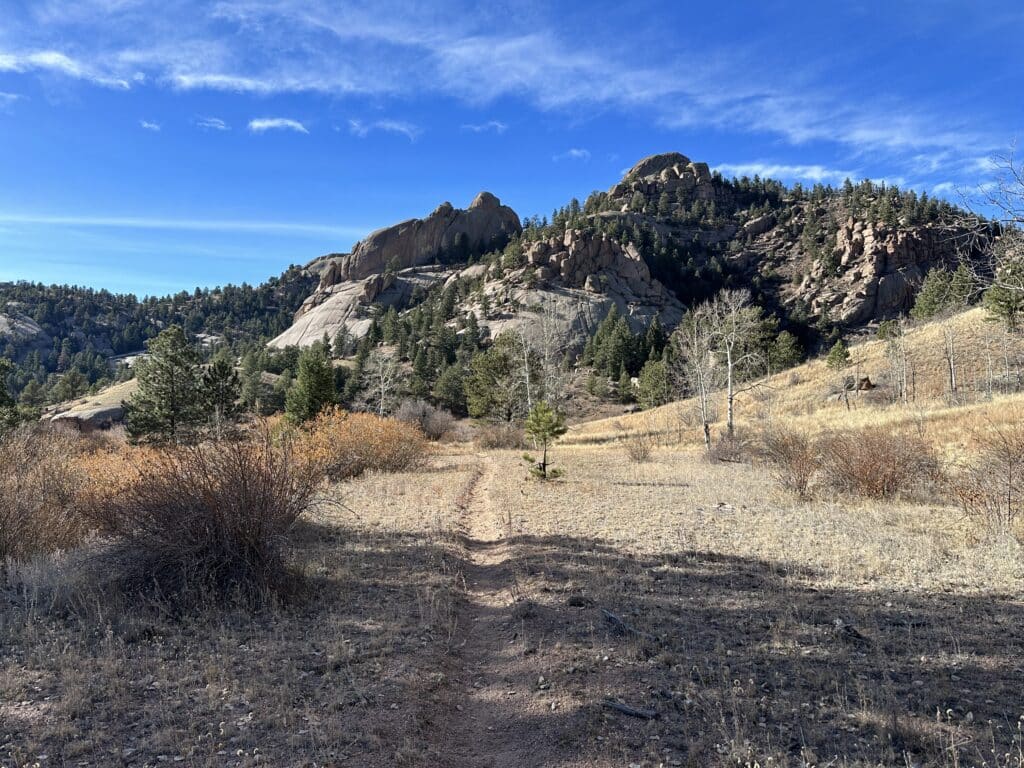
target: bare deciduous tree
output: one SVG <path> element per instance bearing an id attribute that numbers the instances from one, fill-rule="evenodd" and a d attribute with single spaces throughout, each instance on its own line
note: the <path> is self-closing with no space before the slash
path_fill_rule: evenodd
<path id="1" fill-rule="evenodd" d="M 367 401 L 376 410 L 378 415 L 382 417 L 390 413 L 395 404 L 400 376 L 400 367 L 398 362 L 391 356 L 376 349 L 368 358 L 364 373 L 367 383 Z"/>
<path id="2" fill-rule="evenodd" d="M 708 306 L 704 304 L 690 311 L 671 338 L 675 353 L 672 373 L 679 389 L 686 392 L 695 399 L 697 412 L 701 423 L 705 448 L 710 452 L 711 446 L 710 424 L 713 419 L 712 393 L 717 387 L 716 377 L 718 372 L 713 356 L 714 340 Z"/>
<path id="3" fill-rule="evenodd" d="M 763 362 L 763 352 L 754 343 L 761 319 L 761 310 L 750 303 L 751 296 L 748 290 L 721 290 L 707 306 L 714 352 L 721 358 L 724 370 L 727 410 L 727 434 L 731 439 L 734 435 L 734 405 L 736 395 L 757 386 L 760 382 L 756 379 L 750 379 L 747 384 L 741 386 L 741 382 Z"/>

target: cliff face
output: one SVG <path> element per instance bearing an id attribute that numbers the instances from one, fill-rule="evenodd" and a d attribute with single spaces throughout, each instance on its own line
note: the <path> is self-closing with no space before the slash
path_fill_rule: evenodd
<path id="1" fill-rule="evenodd" d="M 352 253 L 333 258 L 321 275 L 320 291 L 341 282 L 361 280 L 390 270 L 394 272 L 431 263 L 438 260 L 464 261 L 468 256 L 503 246 L 508 239 L 521 232 L 521 223 L 514 210 L 501 204 L 498 198 L 488 192 L 480 192 L 466 210 L 456 209 L 448 202 L 443 203 L 430 215 L 421 219 L 413 219 L 373 232 L 354 247 Z"/>
<path id="2" fill-rule="evenodd" d="M 474 281 L 474 295 L 460 298 L 459 313 L 474 312 L 480 325 L 494 333 L 509 327 L 536 324 L 536 308 L 543 306 L 549 323 L 554 319 L 567 347 L 579 347 L 613 304 L 638 328 L 656 316 L 669 328 L 684 315 L 686 301 L 698 301 L 718 285 L 749 286 L 778 311 L 810 323 L 822 320 L 852 328 L 895 316 L 911 308 L 918 287 L 929 269 L 956 263 L 952 241 L 933 219 L 917 215 L 877 217 L 877 204 L 888 191 L 868 185 L 862 193 L 789 190 L 774 182 L 757 180 L 729 181 L 680 153 L 667 153 L 643 158 L 606 192 L 592 196 L 585 206 L 546 227 L 522 230 L 518 214 L 485 191 L 464 211 L 445 203 L 424 219 L 413 219 L 372 233 L 349 253 L 324 257 L 306 267 L 320 278 L 318 289 L 301 305 L 294 326 L 273 341 L 274 346 L 305 345 L 344 329 L 359 337 L 369 328 L 375 305 L 405 309 L 423 290 L 457 280 Z M 514 239 L 515 258 L 493 258 L 471 265 L 478 256 L 500 248 Z"/>

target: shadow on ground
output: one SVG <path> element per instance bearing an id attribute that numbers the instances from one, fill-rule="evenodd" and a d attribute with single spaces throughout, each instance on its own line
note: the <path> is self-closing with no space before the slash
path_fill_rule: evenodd
<path id="1" fill-rule="evenodd" d="M 665 765 L 1022 766 L 1024 604 L 1012 598 L 825 588 L 819 575 L 765 562 L 694 551 L 637 558 L 596 539 L 517 536 L 512 541 L 507 605 L 494 610 L 504 633 L 501 644 L 469 674 L 459 640 L 473 628 L 458 626 L 459 576 L 468 569 L 465 550 L 454 538 L 349 530 L 302 523 L 295 539 L 313 586 L 309 600 L 254 616 L 228 611 L 172 620 L 140 609 L 106 612 L 99 628 L 78 614 L 48 612 L 13 592 L 0 609 L 0 703 L 0 765 L 47 753 L 49 765 L 142 765 L 184 754 L 186 765 L 658 766 Z M 453 748 L 456 734 L 478 722 L 500 723 L 482 734 L 473 755 Z M 629 716 L 604 705 L 609 699 L 656 715 L 652 720 Z M 471 711 L 459 710 L 466 689 L 485 688 Z"/>

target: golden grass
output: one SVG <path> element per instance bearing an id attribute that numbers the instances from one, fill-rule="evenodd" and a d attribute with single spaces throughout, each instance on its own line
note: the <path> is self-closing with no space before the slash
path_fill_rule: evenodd
<path id="1" fill-rule="evenodd" d="M 1024 768 L 1021 701 L 1024 553 L 946 503 L 872 502 L 833 497 L 802 501 L 778 488 L 765 467 L 706 462 L 699 447 L 656 445 L 645 462 L 631 461 L 624 441 L 599 445 L 557 443 L 552 459 L 568 473 L 555 483 L 531 481 L 517 451 L 446 445 L 411 473 L 369 473 L 333 486 L 337 503 L 318 508 L 297 527 L 290 555 L 314 585 L 309 599 L 252 612 L 198 606 L 191 614 L 122 604 L 79 561 L 91 550 L 9 569 L 0 593 L 0 765 L 39 765 L 362 766 L 601 768 L 616 766 L 916 766 Z M 931 405 L 921 420 L 928 436 L 972 450 L 963 427 L 1004 419 L 1014 396 L 957 410 Z M 910 425 L 918 416 L 904 408 L 843 410 L 828 425 L 850 418 Z M 655 712 L 657 720 L 634 719 L 604 705 L 610 700 Z"/>
<path id="2" fill-rule="evenodd" d="M 889 365 L 885 343 L 874 339 L 851 346 L 852 365 L 842 375 L 867 376 L 883 386 L 868 393 L 850 393 L 851 410 L 828 394 L 836 389 L 840 377 L 818 358 L 774 377 L 768 384 L 737 396 L 737 428 L 758 431 L 775 421 L 789 428 L 814 433 L 826 430 L 863 428 L 870 426 L 924 429 L 936 444 L 952 449 L 964 448 L 973 433 L 1015 420 L 1024 402 L 1024 393 L 1004 394 L 995 389 L 990 399 L 986 383 L 991 376 L 1004 376 L 1007 368 L 1014 382 L 1024 351 L 1024 336 L 1007 334 L 1000 325 L 987 321 L 984 309 L 973 309 L 946 320 L 911 328 L 906 337 L 914 395 L 908 405 L 892 404 L 890 392 L 886 387 Z M 645 432 L 671 444 L 698 445 L 702 439 L 699 426 L 693 423 L 693 401 L 683 400 L 643 412 L 589 422 L 572 427 L 564 441 L 572 445 L 615 441 L 630 433 Z M 952 329 L 955 333 L 961 404 L 952 406 L 948 401 L 948 375 L 944 352 L 944 329 Z M 716 397 L 719 415 L 725 417 L 724 395 Z M 712 426 L 715 435 L 725 431 L 722 417 Z"/>

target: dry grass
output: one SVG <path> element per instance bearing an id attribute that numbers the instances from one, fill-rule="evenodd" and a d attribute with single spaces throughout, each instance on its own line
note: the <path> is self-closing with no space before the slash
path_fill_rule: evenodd
<path id="1" fill-rule="evenodd" d="M 0 565 L 7 559 L 25 560 L 40 554 L 68 548 L 78 543 L 87 531 L 75 512 L 75 497 L 83 476 L 75 460 L 87 446 L 75 436 L 63 430 L 38 426 L 23 426 L 0 441 Z"/>
<path id="2" fill-rule="evenodd" d="M 102 597 L 67 559 L 14 570 L 0 600 L 0 763 L 89 764 L 227 766 L 536 766 L 544 768 L 695 766 L 1024 768 L 1019 682 L 1024 674 L 1024 554 L 1010 536 L 995 540 L 958 506 L 843 496 L 802 500 L 779 488 L 766 465 L 706 462 L 700 448 L 653 446 L 645 462 L 633 462 L 619 441 L 603 446 L 558 444 L 558 457 L 573 473 L 553 483 L 528 483 L 517 450 L 490 450 L 480 456 L 453 445 L 429 457 L 430 465 L 398 476 L 369 471 L 334 488 L 342 504 L 325 506 L 298 524 L 290 556 L 313 585 L 311 599 L 251 613 L 231 609 L 176 616 Z M 948 414 L 937 408 L 918 422 L 903 409 L 891 421 L 937 445 L 959 430 L 947 453 L 973 452 L 1009 417 L 994 403 Z M 634 719 L 604 705 L 609 699 L 656 713 L 657 720 Z"/>
<path id="3" fill-rule="evenodd" d="M 338 766 L 442 765 L 430 742 L 452 637 L 457 574 L 451 528 L 456 501 L 471 474 L 464 461 L 456 460 L 401 476 L 370 472 L 344 486 L 343 506 L 329 503 L 298 523 L 289 550 L 290 561 L 303 572 L 310 593 L 303 601 L 267 606 L 255 614 L 241 607 L 202 607 L 179 617 L 162 607 L 127 603 L 96 585 L 92 568 L 79 569 L 75 557 L 14 569 L 0 595 L 0 765 L 193 766 Z"/>
<path id="4" fill-rule="evenodd" d="M 911 396 L 908 405 L 893 404 L 893 393 L 888 386 L 890 362 L 885 342 L 870 340 L 851 346 L 852 365 L 843 375 L 866 376 L 882 386 L 869 392 L 850 392 L 851 411 L 841 400 L 828 399 L 837 382 L 837 374 L 826 367 L 823 359 L 810 361 L 737 398 L 737 427 L 757 432 L 775 424 L 815 434 L 821 431 L 880 426 L 910 430 L 927 423 L 930 439 L 940 446 L 956 446 L 980 421 L 1010 422 L 1003 414 L 1007 407 L 1019 407 L 1024 401 L 1024 394 L 1017 393 L 1019 371 L 1024 370 L 1024 335 L 1008 335 L 999 324 L 988 322 L 983 309 L 972 310 L 943 321 L 925 324 L 910 330 L 906 338 Z M 582 445 L 615 441 L 621 429 L 647 432 L 662 442 L 697 446 L 702 439 L 699 426 L 691 425 L 692 402 L 685 400 L 640 413 L 574 425 L 562 441 Z M 944 331 L 954 331 L 959 388 L 957 405 L 950 404 L 947 365 L 944 355 Z M 721 420 L 712 427 L 717 435 L 725 431 Z"/>

